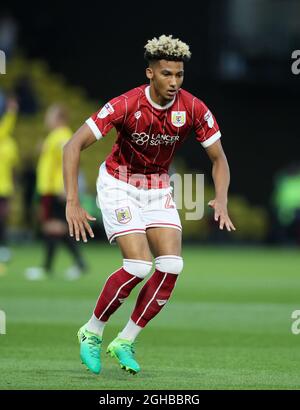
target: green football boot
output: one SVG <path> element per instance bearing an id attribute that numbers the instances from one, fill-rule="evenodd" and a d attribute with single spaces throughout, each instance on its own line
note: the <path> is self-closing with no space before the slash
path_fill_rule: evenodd
<path id="1" fill-rule="evenodd" d="M 116 358 L 122 369 L 132 374 L 136 374 L 141 370 L 139 365 L 134 358 L 135 351 L 134 348 L 134 342 L 130 342 L 129 340 L 123 339 L 117 337 L 117 338 L 112 341 L 107 348 L 107 354 L 110 354 L 111 357 Z"/>
<path id="2" fill-rule="evenodd" d="M 99 374 L 101 370 L 101 362 L 100 358 L 102 339 L 97 335 L 86 330 L 84 325 L 79 329 L 78 334 L 78 338 L 80 345 L 80 357 L 83 364 L 86 365 L 89 370 L 96 374 Z"/>

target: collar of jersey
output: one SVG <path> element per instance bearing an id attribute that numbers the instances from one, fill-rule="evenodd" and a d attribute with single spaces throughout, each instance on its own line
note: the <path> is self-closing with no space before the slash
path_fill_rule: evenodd
<path id="1" fill-rule="evenodd" d="M 150 86 L 147 86 L 145 89 L 145 94 L 147 99 L 152 106 L 157 109 L 162 110 L 166 109 L 170 107 L 174 104 L 176 98 L 176 94 L 175 96 L 172 101 L 171 101 L 167 104 L 163 106 L 160 105 L 156 103 L 151 99 L 150 94 Z"/>

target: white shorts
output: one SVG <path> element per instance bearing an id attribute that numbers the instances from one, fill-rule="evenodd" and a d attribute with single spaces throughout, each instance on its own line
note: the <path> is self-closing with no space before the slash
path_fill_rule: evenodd
<path id="1" fill-rule="evenodd" d="M 167 227 L 182 230 L 181 224 L 176 205 L 172 197 L 173 187 L 158 189 L 140 189 L 130 184 L 113 177 L 107 172 L 105 162 L 103 162 L 100 167 L 97 182 L 97 204 L 102 213 L 103 222 L 107 237 L 110 243 L 113 243 L 117 237 L 132 233 L 145 233 L 147 228 L 156 227 Z"/>

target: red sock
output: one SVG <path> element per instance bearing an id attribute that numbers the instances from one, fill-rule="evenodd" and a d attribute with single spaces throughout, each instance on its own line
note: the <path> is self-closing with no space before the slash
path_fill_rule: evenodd
<path id="1" fill-rule="evenodd" d="M 94 311 L 94 315 L 100 320 L 106 322 L 117 309 L 129 295 L 132 290 L 137 284 L 144 280 L 131 274 L 130 274 L 121 267 L 121 268 L 109 276 L 103 288 L 98 300 Z"/>
<path id="2" fill-rule="evenodd" d="M 135 308 L 130 318 L 140 327 L 145 327 L 148 322 L 155 317 L 166 303 L 170 297 L 178 276 L 177 274 L 164 273 L 156 269 L 152 276 L 150 278 L 145 284 L 139 293 Z"/>

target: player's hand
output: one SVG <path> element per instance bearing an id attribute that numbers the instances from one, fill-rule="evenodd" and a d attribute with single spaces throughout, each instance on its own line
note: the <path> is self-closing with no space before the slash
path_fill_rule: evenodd
<path id="1" fill-rule="evenodd" d="M 236 230 L 236 229 L 233 224 L 229 217 L 227 209 L 227 204 L 214 199 L 214 200 L 209 201 L 208 204 L 210 207 L 214 209 L 214 218 L 217 223 L 219 220 L 219 227 L 222 231 L 225 224 L 227 231 Z"/>
<path id="2" fill-rule="evenodd" d="M 87 242 L 87 231 L 91 238 L 94 238 L 94 234 L 92 229 L 88 221 L 94 221 L 97 219 L 90 215 L 86 210 L 82 208 L 78 202 L 72 202 L 68 201 L 66 205 L 66 219 L 68 223 L 70 236 L 73 237 L 75 233 L 76 241 L 79 241 L 81 236 L 84 242 Z"/>

